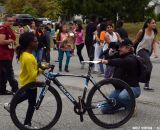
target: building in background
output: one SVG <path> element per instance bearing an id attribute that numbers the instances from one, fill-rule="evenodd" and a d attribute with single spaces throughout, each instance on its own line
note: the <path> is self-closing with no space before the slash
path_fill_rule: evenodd
<path id="1" fill-rule="evenodd" d="M 149 4 L 148 6 L 151 7 L 151 6 L 155 6 L 155 9 L 154 10 L 156 15 L 160 14 L 160 0 L 152 0 Z"/>

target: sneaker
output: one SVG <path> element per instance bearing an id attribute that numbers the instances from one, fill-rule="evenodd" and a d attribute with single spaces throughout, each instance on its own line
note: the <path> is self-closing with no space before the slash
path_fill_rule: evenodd
<path id="1" fill-rule="evenodd" d="M 155 90 L 149 86 L 149 83 L 145 83 L 144 88 L 142 89 L 152 91 Z"/>
<path id="2" fill-rule="evenodd" d="M 25 125 L 26 128 L 31 129 L 38 129 L 38 127 L 34 127 L 30 125 Z"/>
<path id="3" fill-rule="evenodd" d="M 97 107 L 100 108 L 101 113 L 104 114 L 112 114 L 116 112 L 112 109 L 111 108 L 108 104 L 104 102 L 105 103 L 98 104 Z"/>
<path id="4" fill-rule="evenodd" d="M 8 111 L 10 114 L 10 103 L 5 103 L 4 105 L 4 109 Z"/>
<path id="5" fill-rule="evenodd" d="M 149 91 L 154 91 L 154 89 L 149 87 L 145 87 L 142 89 Z"/>

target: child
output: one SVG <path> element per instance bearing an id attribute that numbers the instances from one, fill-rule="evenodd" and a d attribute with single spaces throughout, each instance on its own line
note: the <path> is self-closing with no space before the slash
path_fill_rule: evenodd
<path id="1" fill-rule="evenodd" d="M 63 24 L 60 28 L 57 41 L 59 46 L 59 51 L 58 49 L 59 57 L 58 55 L 59 59 L 59 70 L 61 73 L 62 69 L 62 63 L 64 55 L 64 51 L 66 54 L 66 60 L 65 69 L 63 69 L 67 72 L 69 72 L 68 67 L 70 60 L 70 53 L 71 49 L 69 45 L 68 44 L 68 35 L 67 28 L 66 24 Z"/>
<path id="2" fill-rule="evenodd" d="M 20 70 L 19 82 L 22 87 L 30 83 L 35 82 L 36 82 L 37 75 L 40 73 L 41 69 L 38 68 L 37 62 L 35 58 L 32 53 L 38 46 L 38 42 L 37 39 L 32 32 L 26 32 L 22 34 L 19 39 L 19 45 L 16 50 L 17 54 L 17 57 L 20 63 L 21 71 Z M 19 100 L 17 100 L 17 104 L 23 101 L 28 99 L 29 104 L 28 107 L 26 117 L 24 123 L 25 126 L 31 128 L 31 122 L 34 111 L 34 106 L 36 102 L 37 93 L 37 89 L 31 89 L 27 91 L 22 95 L 21 96 Z M 5 103 L 4 106 L 4 108 L 8 111 L 10 111 L 10 105 L 9 103 Z"/>

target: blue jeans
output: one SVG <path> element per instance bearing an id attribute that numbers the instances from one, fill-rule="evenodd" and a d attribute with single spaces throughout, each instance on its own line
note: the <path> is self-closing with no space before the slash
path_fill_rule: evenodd
<path id="1" fill-rule="evenodd" d="M 43 53 L 43 49 L 41 48 L 39 49 L 38 49 L 34 51 L 33 50 L 33 54 L 37 60 L 38 64 L 41 64 L 42 60 Z"/>
<path id="2" fill-rule="evenodd" d="M 63 51 L 60 49 L 59 49 L 58 53 L 59 51 L 59 59 L 58 57 L 59 61 L 59 66 L 62 66 L 63 56 L 64 58 L 64 51 L 66 53 L 66 62 L 65 66 L 68 66 L 70 61 L 70 51 L 69 50 Z"/>
<path id="3" fill-rule="evenodd" d="M 114 72 L 114 69 L 115 67 L 108 65 L 106 66 L 105 75 L 106 80 L 107 78 L 111 78 Z"/>
<path id="4" fill-rule="evenodd" d="M 115 99 L 117 103 L 115 107 L 111 106 L 106 103 L 103 103 L 101 106 L 101 110 L 103 113 L 107 113 L 109 111 L 121 108 L 122 107 L 126 108 L 124 109 L 129 109 L 130 107 L 130 99 L 128 95 L 128 92 L 126 90 L 122 90 L 116 89 L 110 94 L 109 98 L 114 99 Z M 132 91 L 134 94 L 135 98 L 138 98 L 140 96 L 141 92 L 141 90 L 139 86 L 135 87 L 131 87 Z"/>

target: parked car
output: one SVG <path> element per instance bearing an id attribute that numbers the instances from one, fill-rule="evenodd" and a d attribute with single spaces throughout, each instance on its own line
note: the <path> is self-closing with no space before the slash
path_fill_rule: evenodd
<path id="1" fill-rule="evenodd" d="M 52 21 L 48 18 L 38 18 L 39 21 L 41 21 L 41 23 L 45 25 L 50 24 L 52 24 Z"/>
<path id="2" fill-rule="evenodd" d="M 12 16 L 15 17 L 15 21 L 14 25 L 17 25 L 21 23 L 22 24 L 25 26 L 26 25 L 30 25 L 31 22 L 34 21 L 38 24 L 41 24 L 41 21 L 40 21 L 31 15 L 29 14 L 16 14 Z"/>

